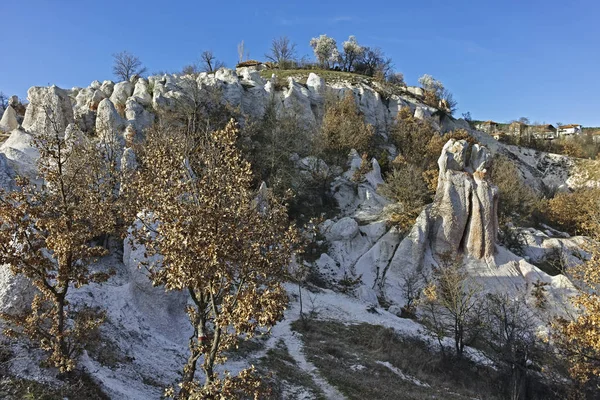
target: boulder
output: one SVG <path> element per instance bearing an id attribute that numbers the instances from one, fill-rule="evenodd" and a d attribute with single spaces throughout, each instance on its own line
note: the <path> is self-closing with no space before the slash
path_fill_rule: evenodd
<path id="1" fill-rule="evenodd" d="M 152 102 L 152 97 L 149 93 L 149 87 L 148 82 L 144 79 L 140 79 L 136 82 L 132 97 L 134 100 L 144 106 L 149 106 Z"/>
<path id="2" fill-rule="evenodd" d="M 114 86 L 113 92 L 110 97 L 111 102 L 116 106 L 125 106 L 127 99 L 133 94 L 134 86 L 133 84 L 127 81 L 122 82 L 118 83 Z"/>
<path id="3" fill-rule="evenodd" d="M 90 88 L 93 90 L 99 90 L 101 88 L 101 84 L 97 79 L 90 84 Z"/>
<path id="4" fill-rule="evenodd" d="M 123 252 L 123 263 L 126 267 L 129 275 L 129 288 L 134 304 L 144 313 L 163 320 L 163 322 L 172 321 L 176 319 L 186 318 L 185 311 L 188 296 L 186 291 L 165 291 L 164 287 L 157 287 L 153 286 L 151 281 L 148 277 L 147 272 L 144 268 L 140 267 L 140 262 L 148 261 L 145 252 L 145 247 L 134 241 L 130 233 L 124 241 Z M 152 225 L 156 224 L 151 220 L 150 215 L 139 215 Z M 131 229 L 139 229 L 142 223 L 138 221 Z"/>
<path id="5" fill-rule="evenodd" d="M 381 175 L 381 170 L 380 166 L 378 162 L 375 158 L 371 158 L 372 170 L 365 174 L 365 178 L 370 185 L 375 189 L 381 184 L 385 183 Z"/>
<path id="6" fill-rule="evenodd" d="M 33 87 L 28 90 L 28 98 L 29 102 L 22 125 L 25 130 L 34 134 L 49 133 L 54 133 L 55 129 L 62 133 L 70 123 L 75 121 L 71 101 L 68 92 L 55 86 L 50 87 Z"/>
<path id="7" fill-rule="evenodd" d="M 98 89 L 93 91 L 93 93 L 90 100 L 89 99 L 88 108 L 90 110 L 97 110 L 98 107 L 100 102 L 107 97 L 104 92 Z"/>
<path id="8" fill-rule="evenodd" d="M 103 99 L 98 106 L 95 129 L 96 127 L 96 133 L 103 142 L 122 147 L 124 144 L 122 133 L 125 127 L 125 122 L 118 112 L 110 99 Z"/>
<path id="9" fill-rule="evenodd" d="M 115 83 L 109 80 L 107 80 L 103 82 L 100 88 L 100 90 L 107 96 L 105 97 L 110 97 L 112 94 L 114 89 Z"/>
<path id="10" fill-rule="evenodd" d="M 5 132 L 9 132 L 19 127 L 19 125 L 16 112 L 12 105 L 9 104 L 2 115 L 2 117 L 0 120 L 0 131 Z"/>
<path id="11" fill-rule="evenodd" d="M 478 259 L 489 257 L 494 254 L 498 226 L 497 215 L 498 190 L 487 178 L 486 168 L 491 167 L 491 155 L 485 147 L 478 146 L 474 148 L 468 165 L 466 158 L 468 143 L 463 140 L 458 141 L 451 139 L 444 147 L 438 163 L 440 169 L 436 194 L 432 209 L 436 217 L 433 228 L 433 247 L 436 255 L 450 254 L 454 255 L 461 251 Z"/>
<path id="12" fill-rule="evenodd" d="M 358 223 L 353 218 L 349 217 L 344 217 L 332 225 L 328 232 L 326 232 L 326 236 L 329 241 L 348 240 L 352 239 L 358 234 L 359 228 Z"/>
<path id="13" fill-rule="evenodd" d="M 134 100 L 135 96 L 134 98 L 130 98 L 126 101 L 125 114 L 127 120 L 129 124 L 133 126 L 137 132 L 142 133 L 149 127 L 153 124 L 155 119 L 155 115 L 151 112 L 146 110 L 143 105 Z M 142 81 L 141 79 L 138 83 Z"/>

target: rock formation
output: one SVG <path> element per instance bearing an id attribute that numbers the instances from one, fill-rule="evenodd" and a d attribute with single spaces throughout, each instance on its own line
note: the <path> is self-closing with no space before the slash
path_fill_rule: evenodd
<path id="1" fill-rule="evenodd" d="M 9 104 L 5 110 L 0 121 L 0 131 L 5 132 L 9 132 L 13 130 L 18 128 L 19 125 L 16 112 L 14 108 Z"/>
<path id="2" fill-rule="evenodd" d="M 28 98 L 29 102 L 22 125 L 27 132 L 36 133 L 54 133 L 56 129 L 60 132 L 64 132 L 67 126 L 74 121 L 74 117 L 72 105 L 68 92 L 55 86 L 49 87 L 33 87 L 28 90 Z"/>
<path id="3" fill-rule="evenodd" d="M 488 171 L 491 166 L 491 157 L 489 151 L 476 143 L 471 150 L 471 157 L 467 161 L 468 143 L 463 140 L 457 141 L 452 139 L 445 144 L 438 162 L 439 168 L 438 185 L 434 202 L 431 208 L 431 215 L 434 220 L 431 233 L 434 254 L 438 256 L 445 254 L 455 255 L 461 252 L 479 259 L 492 256 L 494 252 L 498 227 L 497 216 L 498 189 L 489 182 L 487 178 Z"/>

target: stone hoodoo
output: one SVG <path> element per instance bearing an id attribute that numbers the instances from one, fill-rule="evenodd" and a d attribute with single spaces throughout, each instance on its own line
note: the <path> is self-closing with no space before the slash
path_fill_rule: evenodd
<path id="1" fill-rule="evenodd" d="M 498 188 L 489 181 L 488 175 L 492 162 L 489 150 L 477 144 L 473 145 L 469 156 L 469 144 L 463 140 L 457 141 L 452 139 L 446 143 L 438 161 L 439 169 L 439 179 L 435 199 L 431 209 L 433 224 L 431 229 L 432 249 L 435 255 L 462 253 L 478 259 L 494 255 L 498 226 L 497 216 L 498 196 Z"/>

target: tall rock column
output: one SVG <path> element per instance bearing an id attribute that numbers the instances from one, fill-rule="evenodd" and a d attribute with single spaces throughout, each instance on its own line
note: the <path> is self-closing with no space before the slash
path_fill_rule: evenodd
<path id="1" fill-rule="evenodd" d="M 430 235 L 433 251 L 436 256 L 447 254 L 455 255 L 461 253 L 480 259 L 494 255 L 498 224 L 497 219 L 498 189 L 488 179 L 488 172 L 492 165 L 492 159 L 488 149 L 477 144 L 473 145 L 470 158 L 467 159 L 469 144 L 465 141 L 452 139 L 445 144 L 438 162 L 440 168 L 437 192 L 432 208 L 432 215 L 434 222 Z"/>

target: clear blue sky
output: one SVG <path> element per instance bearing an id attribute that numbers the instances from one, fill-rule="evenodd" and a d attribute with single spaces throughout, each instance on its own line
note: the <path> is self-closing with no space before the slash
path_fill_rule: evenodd
<path id="1" fill-rule="evenodd" d="M 174 71 L 195 60 L 203 50 L 210 49 L 231 68 L 237 58 L 236 45 L 243 39 L 252 59 L 263 59 L 272 38 L 285 34 L 298 44 L 298 55 L 312 55 L 309 39 L 320 34 L 332 36 L 340 43 L 353 33 L 361 44 L 381 47 L 393 60 L 397 70 L 404 73 L 408 84 L 416 85 L 419 76 L 427 72 L 440 80 L 452 91 L 459 104 L 457 115 L 469 110 L 475 119 L 492 119 L 500 122 L 525 116 L 537 121 L 579 123 L 589 126 L 600 126 L 600 80 L 598 76 L 600 65 L 600 2 L 596 0 L 433 0 L 376 2 L 348 0 L 342 1 L 244 1 L 64 0 L 0 0 L 0 25 L 2 33 L 0 44 L 0 91 L 24 97 L 29 86 L 55 84 L 62 87 L 87 86 L 93 80 L 111 79 L 111 54 L 125 49 L 139 56 L 151 72 L 162 70 Z"/>

